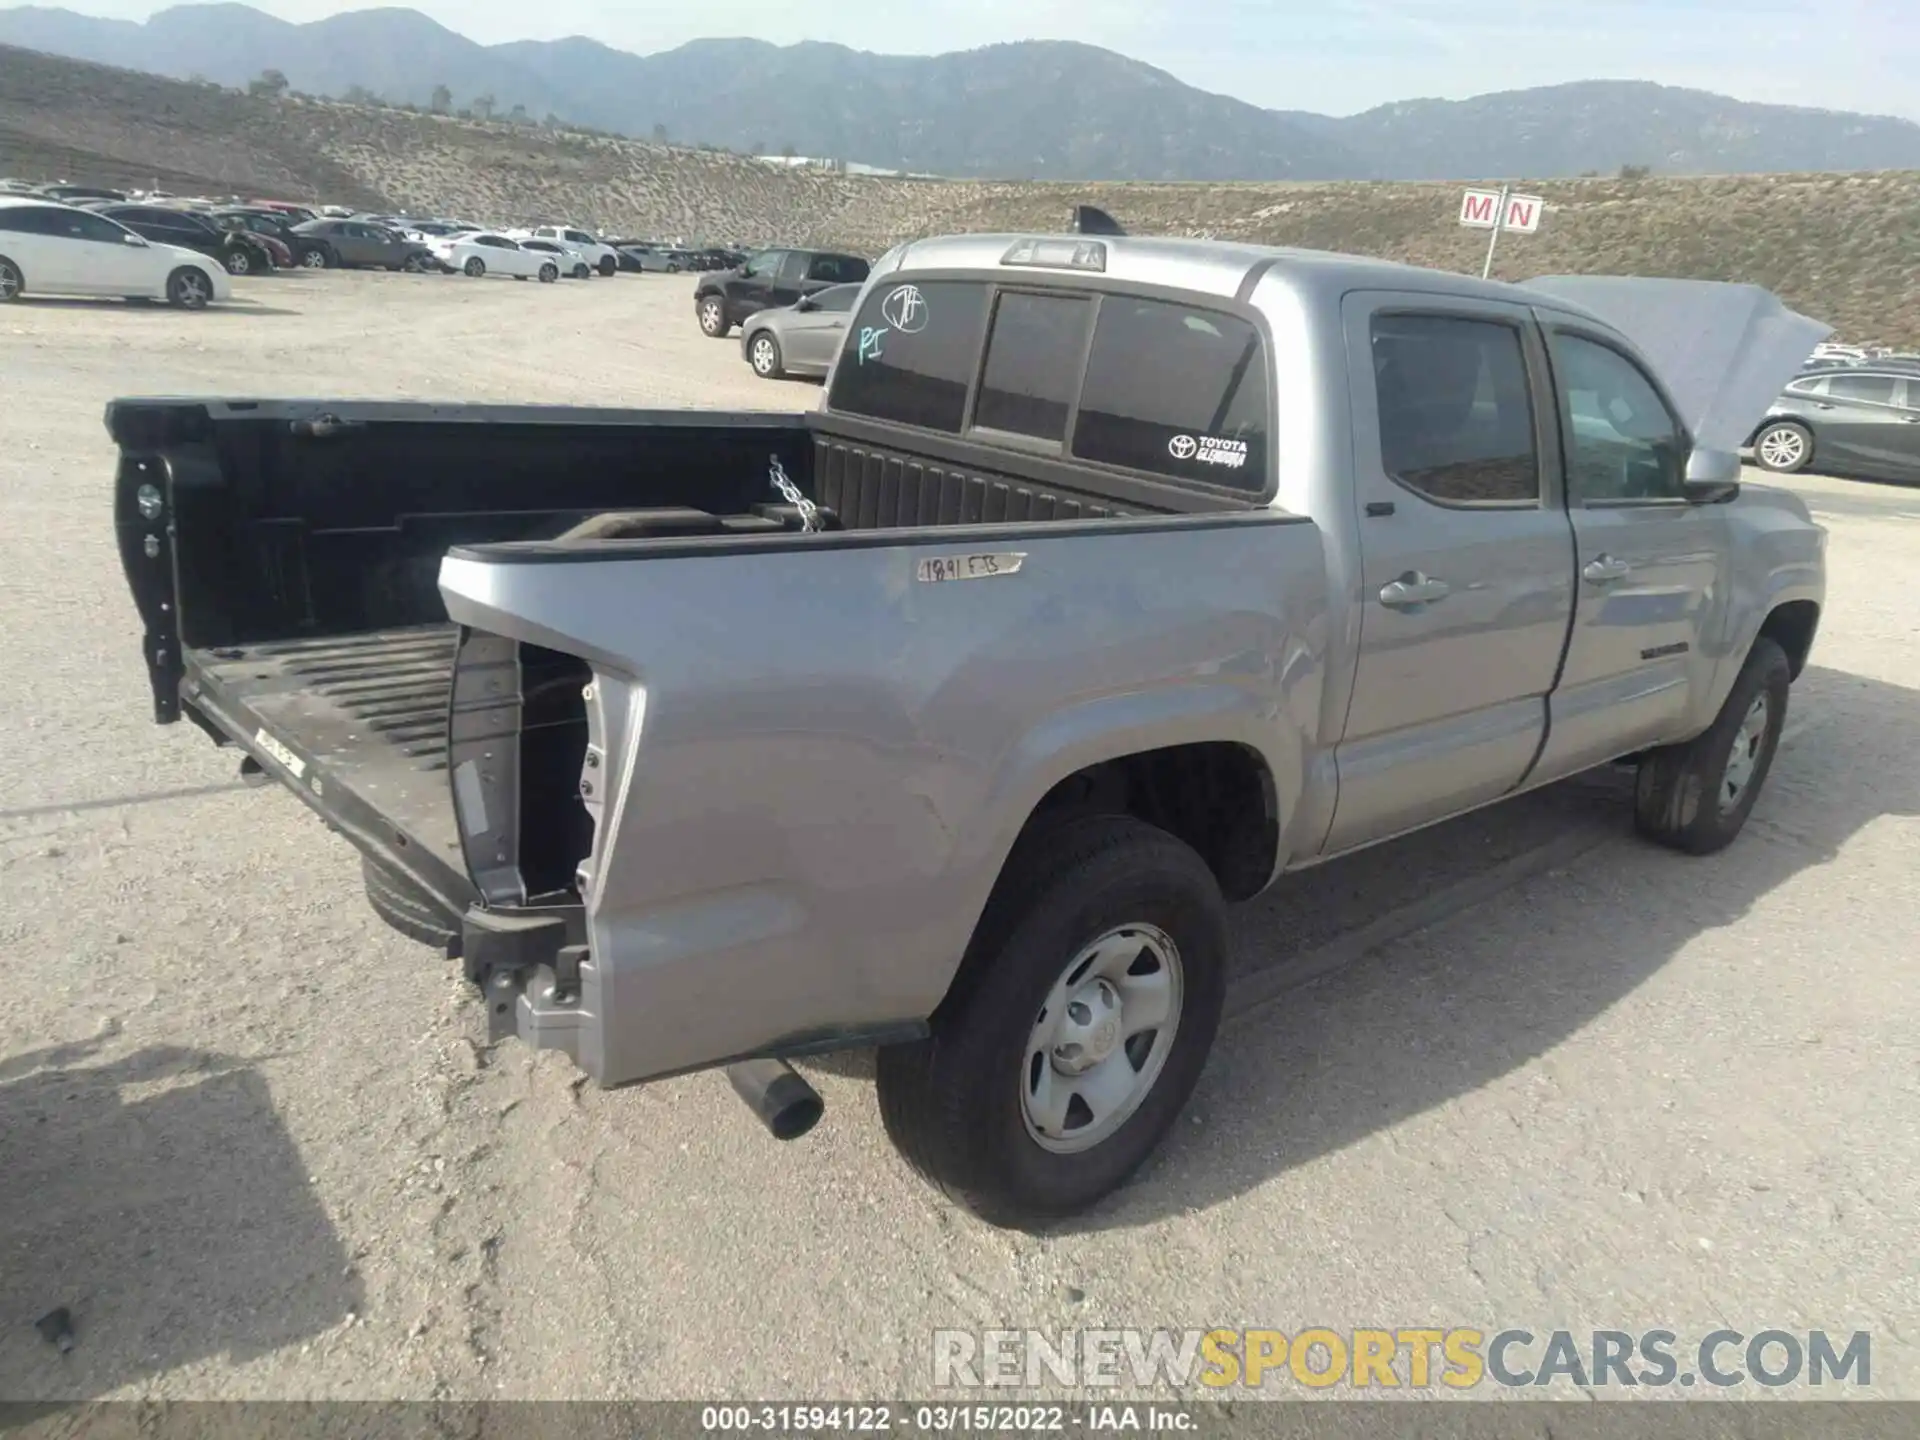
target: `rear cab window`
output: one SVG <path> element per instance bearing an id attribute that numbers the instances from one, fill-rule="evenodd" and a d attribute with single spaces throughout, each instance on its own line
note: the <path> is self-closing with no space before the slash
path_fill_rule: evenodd
<path id="1" fill-rule="evenodd" d="M 1270 381 L 1264 336 L 1248 319 L 1206 305 L 1091 288 L 934 279 L 873 285 L 853 322 L 831 384 L 828 407 L 841 413 L 926 429 L 1007 449 L 1121 469 L 1158 480 L 1257 494 L 1266 491 L 1269 471 Z"/>

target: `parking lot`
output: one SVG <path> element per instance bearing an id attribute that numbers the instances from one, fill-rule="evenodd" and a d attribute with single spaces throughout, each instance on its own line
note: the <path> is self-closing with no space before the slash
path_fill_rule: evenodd
<path id="1" fill-rule="evenodd" d="M 0 309 L 0 625 L 9 669 L 0 788 L 0 934 L 10 953 L 0 1004 L 0 1397 L 875 1397 L 928 1395 L 935 1327 L 1306 1326 L 1872 1331 L 1872 1396 L 1920 1399 L 1913 1236 L 1920 1230 L 1920 1001 L 1912 938 L 1920 881 L 1920 625 L 1903 586 L 1920 568 L 1920 491 L 1796 478 L 1831 537 L 1829 610 L 1771 779 L 1744 837 L 1720 857 L 1688 861 L 1633 838 L 1625 771 L 1571 783 L 1294 878 L 1240 912 L 1230 1018 L 1188 1118 L 1146 1174 L 1091 1219 L 1036 1238 L 979 1226 L 915 1181 L 882 1137 L 865 1055 L 806 1066 L 829 1109 L 807 1140 L 777 1146 L 712 1073 L 609 1094 L 585 1087 L 560 1057 L 484 1046 L 480 1009 L 451 964 L 395 935 L 365 907 L 356 854 L 286 793 L 240 787 L 236 761 L 191 726 L 153 727 L 137 624 L 114 550 L 103 402 L 122 394 L 320 395 L 628 406 L 811 407 L 817 385 L 756 380 L 738 348 L 698 334 L 687 275 L 523 284 L 316 271 L 241 281 L 239 304 L 203 313 L 33 301 Z M 62 1355 L 32 1321 L 70 1306 L 77 1343 Z"/>

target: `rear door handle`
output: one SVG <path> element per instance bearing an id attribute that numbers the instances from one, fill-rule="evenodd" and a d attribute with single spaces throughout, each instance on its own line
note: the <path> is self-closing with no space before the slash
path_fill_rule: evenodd
<path id="1" fill-rule="evenodd" d="M 1380 592 L 1380 602 L 1390 608 L 1409 609 L 1438 601 L 1450 594 L 1450 587 L 1444 581 L 1426 576 L 1418 572 L 1408 572 L 1399 578 L 1383 586 Z"/>
<path id="2" fill-rule="evenodd" d="M 1582 573 L 1586 581 L 1596 584 L 1605 584 L 1625 578 L 1631 573 L 1632 566 L 1626 562 L 1606 554 L 1602 554 L 1584 567 Z"/>

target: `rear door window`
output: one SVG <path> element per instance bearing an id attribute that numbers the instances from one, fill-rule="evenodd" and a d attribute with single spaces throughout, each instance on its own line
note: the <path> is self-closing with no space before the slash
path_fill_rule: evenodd
<path id="1" fill-rule="evenodd" d="M 973 423 L 977 427 L 1055 442 L 1064 442 L 1073 398 L 1079 384 L 1093 308 L 1090 298 L 1002 291 L 997 301 Z"/>
<path id="2" fill-rule="evenodd" d="M 815 255 L 810 262 L 807 279 L 835 284 L 862 282 L 866 278 L 868 268 L 865 262 L 851 257 L 832 255 Z"/>
<path id="3" fill-rule="evenodd" d="M 988 311 L 988 288 L 980 282 L 930 281 L 923 283 L 882 283 L 872 287 L 849 329 L 844 353 L 836 366 L 829 401 L 832 409 L 843 413 L 954 434 L 962 430 L 970 382 L 977 364 Z"/>
<path id="4" fill-rule="evenodd" d="M 1269 440 L 1268 373 L 1261 334 L 1247 321 L 1221 312 L 1165 301 L 1110 294 L 1101 301 L 1071 446 L 1074 457 L 1186 481 L 1257 492 L 1265 488 Z"/>
<path id="5" fill-rule="evenodd" d="M 1541 491 L 1530 390 L 1520 331 L 1504 321 L 1455 315 L 1382 314 L 1372 321 L 1372 345 L 1383 467 L 1389 476 L 1426 498 L 1444 505 L 1537 505 Z M 1570 390 L 1571 424 L 1577 434 L 1614 434 L 1616 422 L 1605 406 L 1611 401 L 1623 405 L 1610 371 L 1606 383 L 1584 381 Z"/>
<path id="6" fill-rule="evenodd" d="M 1895 399 L 1895 379 L 1887 376 L 1869 376 L 1847 375 L 1831 377 L 1827 393 L 1831 398 L 1874 404 L 1891 405 Z"/>

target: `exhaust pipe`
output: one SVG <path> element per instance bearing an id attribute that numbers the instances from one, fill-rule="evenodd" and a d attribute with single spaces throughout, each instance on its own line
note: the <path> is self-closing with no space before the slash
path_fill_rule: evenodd
<path id="1" fill-rule="evenodd" d="M 735 1091 L 774 1138 L 784 1141 L 798 1139 L 812 1129 L 824 1115 L 824 1102 L 815 1089 L 789 1065 L 780 1060 L 762 1059 L 740 1062 L 726 1067 L 726 1074 Z"/>

